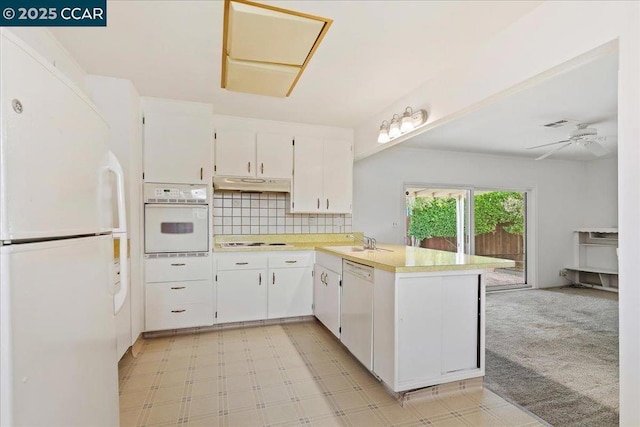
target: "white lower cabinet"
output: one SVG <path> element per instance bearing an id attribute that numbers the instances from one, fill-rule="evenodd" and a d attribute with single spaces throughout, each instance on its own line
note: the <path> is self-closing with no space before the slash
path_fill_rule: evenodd
<path id="1" fill-rule="evenodd" d="M 174 257 L 170 258 L 145 258 L 145 331 L 152 331 L 214 325 L 214 297 L 211 276 L 211 257 Z"/>
<path id="2" fill-rule="evenodd" d="M 313 292 L 314 308 L 313 312 L 317 319 L 325 325 L 336 337 L 340 338 L 341 289 L 342 259 L 320 252 L 316 256 L 316 261 L 314 273 Z"/>
<path id="3" fill-rule="evenodd" d="M 312 267 L 307 267 L 303 268 L 277 268 L 269 270 L 268 311 L 268 319 L 312 315 L 313 293 L 311 283 L 313 279 L 313 271 Z"/>
<path id="4" fill-rule="evenodd" d="M 377 269 L 374 290 L 373 357 L 373 371 L 396 392 L 409 390 L 484 375 L 484 337 L 479 334 L 484 330 L 484 290 L 479 271 L 462 272 L 412 273 L 395 274 Z"/>
<path id="5" fill-rule="evenodd" d="M 217 276 L 217 319 L 218 323 L 223 323 L 266 319 L 267 315 L 267 269 L 261 269 L 259 270 L 250 270 L 218 271 Z"/>
<path id="6" fill-rule="evenodd" d="M 215 276 L 217 297 L 217 323 L 225 323 L 312 315 L 313 293 L 313 251 L 290 252 L 226 253 L 217 254 L 217 271 Z"/>

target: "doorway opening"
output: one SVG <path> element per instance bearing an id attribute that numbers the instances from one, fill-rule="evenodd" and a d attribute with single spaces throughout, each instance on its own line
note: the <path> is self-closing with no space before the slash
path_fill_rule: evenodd
<path id="1" fill-rule="evenodd" d="M 467 187 L 459 188 L 448 186 L 408 185 L 405 189 L 407 244 L 431 249 L 514 260 L 515 267 L 495 270 L 487 274 L 485 278 L 487 290 L 504 290 L 530 287 L 527 282 L 526 225 L 527 191 Z"/>

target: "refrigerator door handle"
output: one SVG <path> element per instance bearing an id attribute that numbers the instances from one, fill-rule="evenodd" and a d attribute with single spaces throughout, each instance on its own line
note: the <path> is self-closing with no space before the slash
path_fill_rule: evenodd
<path id="1" fill-rule="evenodd" d="M 124 175 L 123 170 L 116 156 L 111 151 L 109 154 L 109 170 L 115 174 L 117 183 L 118 227 L 113 229 L 113 233 L 127 233 L 125 198 L 125 192 Z"/>
<path id="2" fill-rule="evenodd" d="M 121 277 L 120 281 L 121 285 L 119 292 L 114 295 L 114 314 L 118 314 L 124 305 L 128 294 L 129 281 L 128 266 L 128 243 L 125 198 L 125 190 L 123 170 L 116 156 L 111 151 L 109 154 L 109 169 L 116 175 L 117 181 L 118 224 L 118 228 L 113 229 L 114 237 L 120 239 L 120 255 Z"/>

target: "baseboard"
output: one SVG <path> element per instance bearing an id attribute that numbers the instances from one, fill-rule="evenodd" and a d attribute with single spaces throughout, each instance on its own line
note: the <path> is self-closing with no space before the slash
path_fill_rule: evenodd
<path id="1" fill-rule="evenodd" d="M 216 331 L 241 328 L 279 324 L 301 322 L 310 321 L 316 318 L 312 315 L 308 316 L 302 316 L 286 318 L 260 320 L 254 321 L 237 322 L 221 324 L 217 324 L 209 326 L 196 327 L 179 329 L 145 332 L 142 334 L 144 338 L 151 338 L 187 334 Z"/>
<path id="2" fill-rule="evenodd" d="M 483 388 L 483 377 L 479 377 L 463 380 L 450 382 L 415 390 L 413 390 L 400 394 L 400 403 L 403 405 L 438 398 L 447 395 L 457 393 L 464 390 L 468 391 L 475 389 L 479 390 Z"/>
<path id="3" fill-rule="evenodd" d="M 144 344 L 143 341 L 143 335 L 142 333 L 138 335 L 138 336 L 134 342 L 131 347 L 131 352 L 133 357 L 137 357 L 141 350 Z"/>

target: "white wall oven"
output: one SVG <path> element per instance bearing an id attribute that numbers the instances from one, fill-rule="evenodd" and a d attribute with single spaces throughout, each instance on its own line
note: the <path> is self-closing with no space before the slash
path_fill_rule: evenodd
<path id="1" fill-rule="evenodd" d="M 209 251 L 209 203 L 207 187 L 202 185 L 170 184 L 145 184 L 144 190 L 145 194 L 145 236 L 145 256 L 150 257 L 168 256 L 172 254 L 197 255 L 205 256 Z"/>

